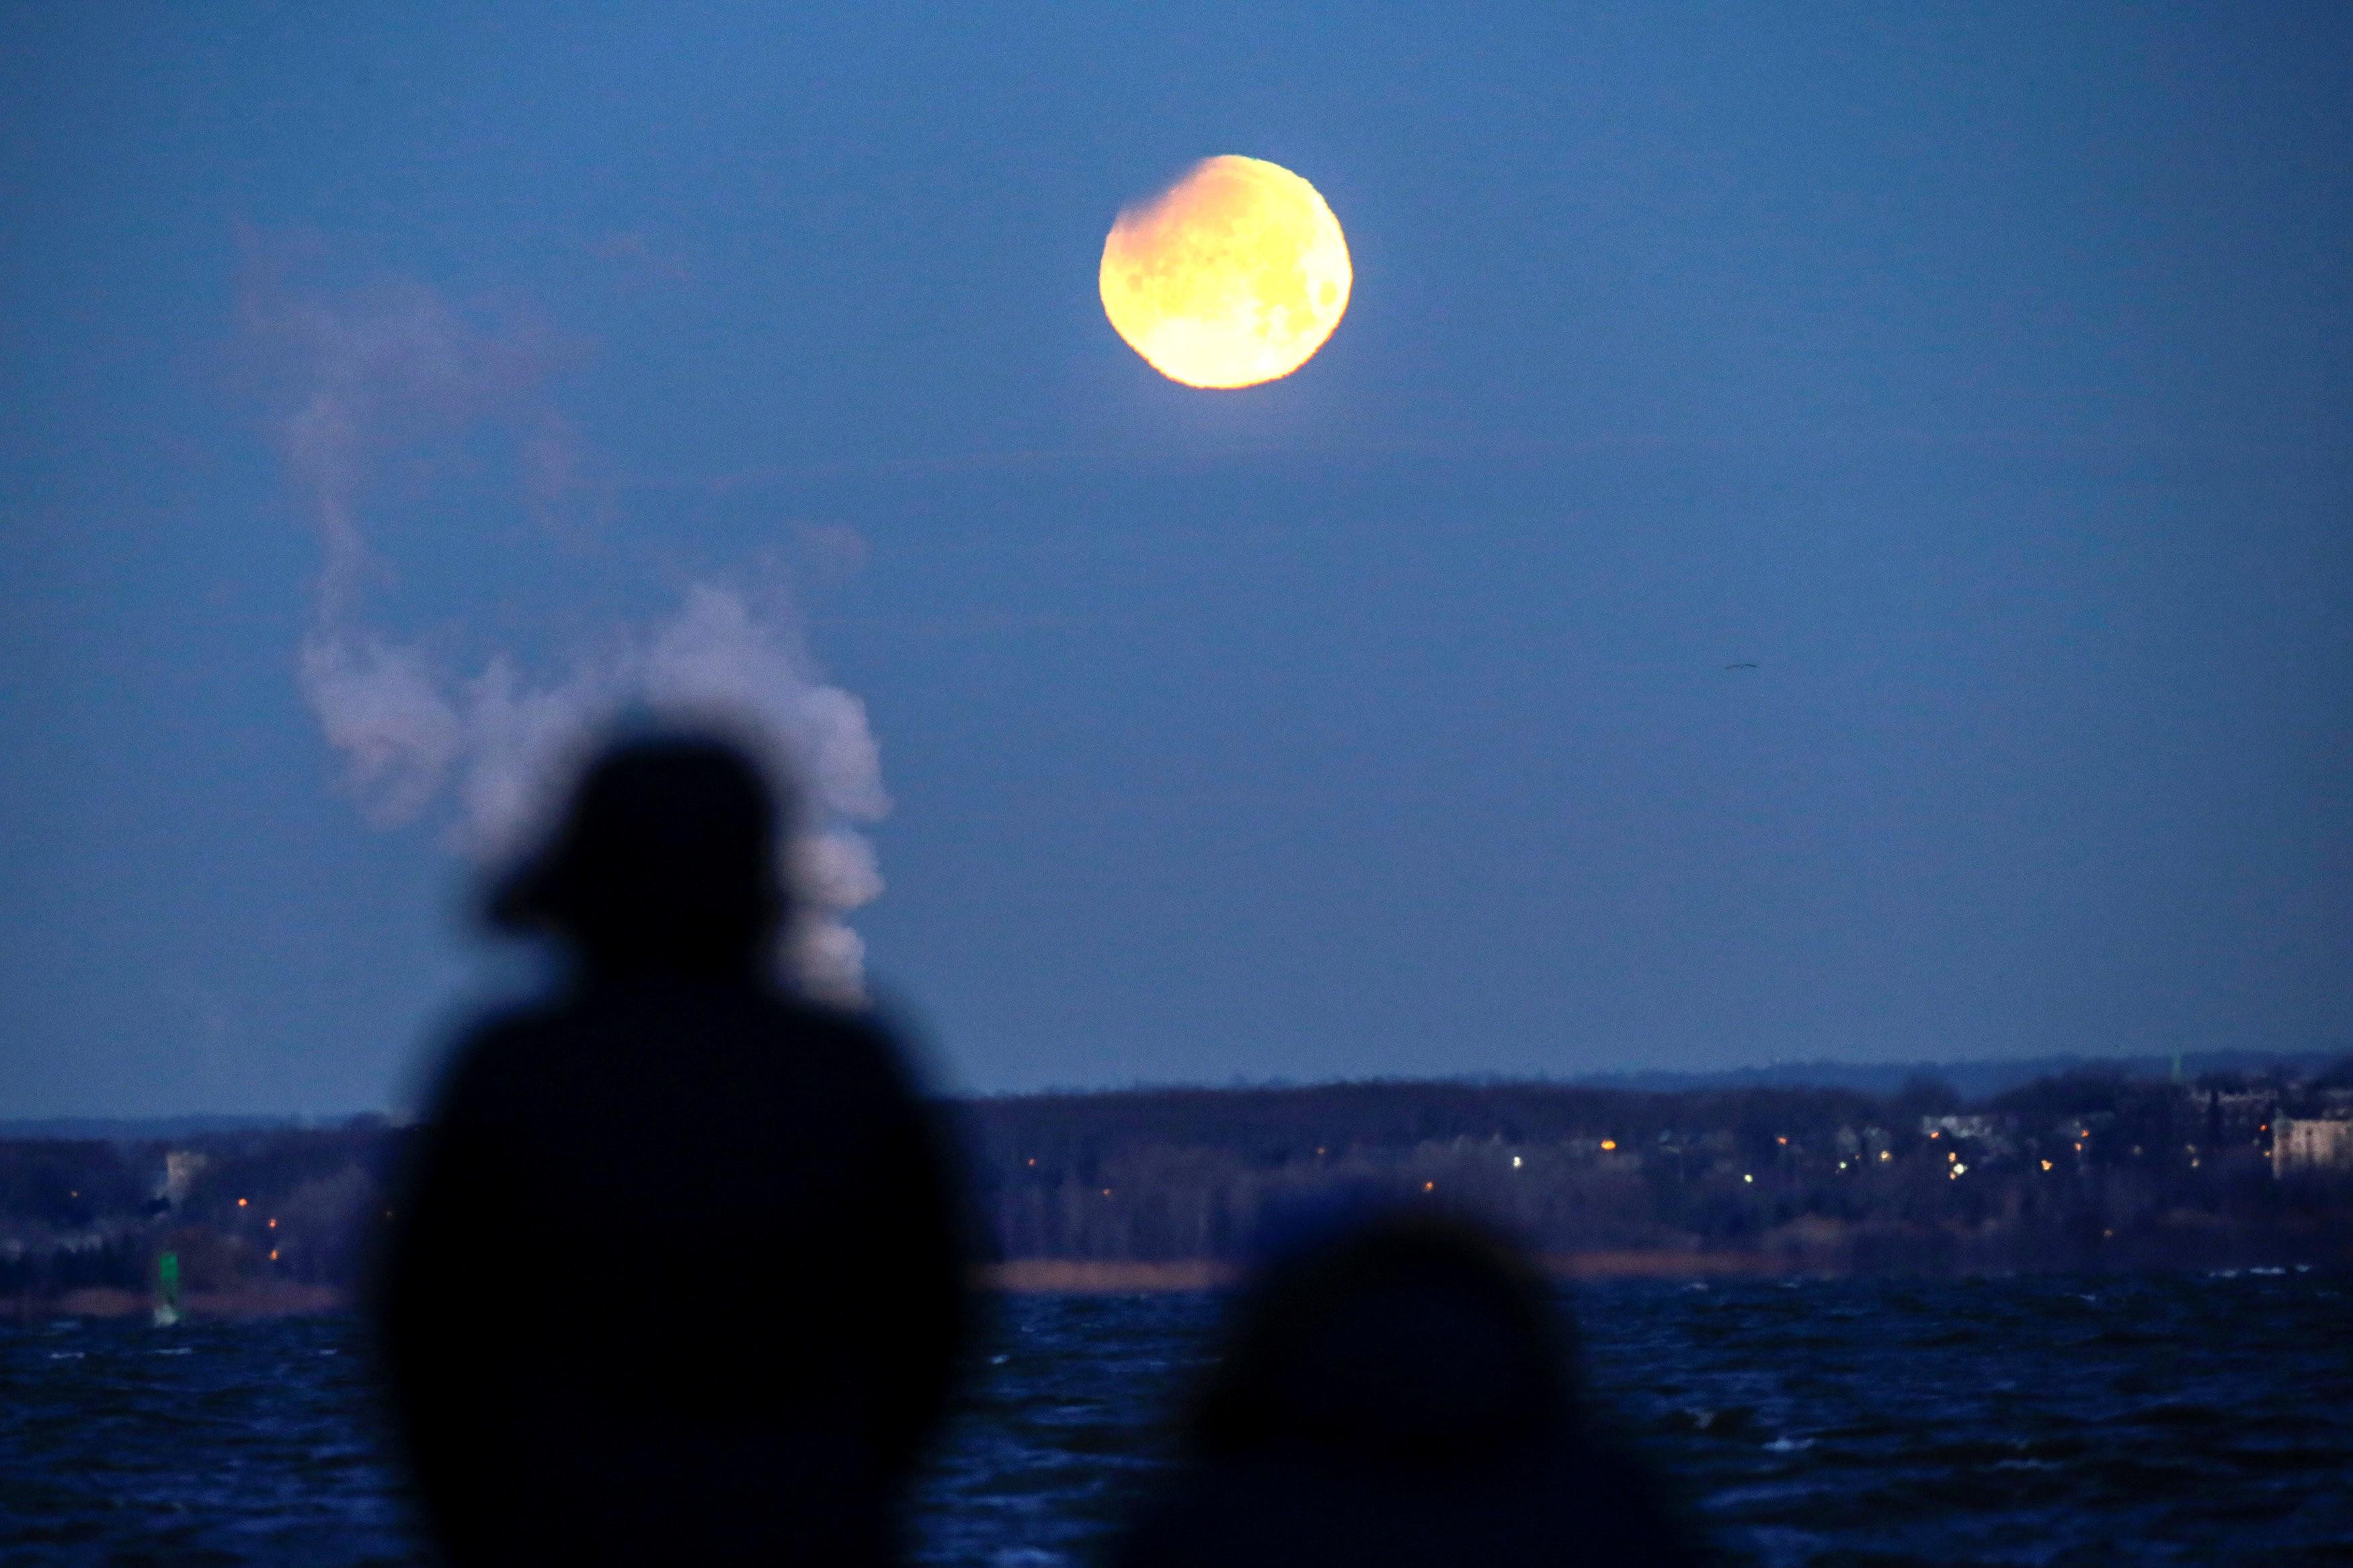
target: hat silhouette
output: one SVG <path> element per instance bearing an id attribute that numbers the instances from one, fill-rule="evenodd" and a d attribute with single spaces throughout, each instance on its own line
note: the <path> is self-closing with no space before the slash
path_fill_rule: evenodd
<path id="1" fill-rule="evenodd" d="M 753 958 L 780 927 L 790 900 L 777 868 L 778 789 L 738 746 L 702 736 L 658 736 L 625 741 L 607 748 L 586 767 L 551 839 L 493 887 L 487 911 L 492 924 L 507 930 L 551 930 L 582 948 L 592 966 L 733 967 Z"/>

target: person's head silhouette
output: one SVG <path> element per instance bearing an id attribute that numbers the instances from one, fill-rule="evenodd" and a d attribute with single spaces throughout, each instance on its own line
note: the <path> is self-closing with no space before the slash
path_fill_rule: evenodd
<path id="1" fill-rule="evenodd" d="M 780 861 L 790 809 L 744 750 L 709 737 L 624 738 L 591 760 L 543 846 L 493 890 L 488 914 L 497 925 L 555 934 L 577 953 L 581 981 L 503 1006 L 470 1026 L 453 1050 L 387 1222 L 375 1309 L 394 1415 L 427 1525 L 453 1564 L 794 1563 L 877 1568 L 897 1561 L 903 1488 L 944 1413 L 966 1319 L 966 1258 L 955 1165 L 895 1038 L 871 1016 L 824 1005 L 774 980 L 789 902 Z"/>
<path id="2" fill-rule="evenodd" d="M 787 892 L 777 868 L 778 789 L 740 749 L 720 740 L 696 736 L 659 736 L 622 741 L 598 755 L 583 774 L 562 821 L 546 845 L 494 888 L 488 914 L 501 928 L 551 930 L 576 945 L 592 973 L 661 970 L 743 975 L 756 969 L 787 914 Z"/>
<path id="3" fill-rule="evenodd" d="M 1441 1216 L 1390 1212 L 1307 1239 L 1269 1261 L 1237 1300 L 1224 1352 L 1205 1378 L 1178 1440 L 1178 1462 L 1163 1476 L 1109 1559 L 1118 1568 L 1276 1568 L 1305 1562 L 1356 1564 L 1636 1563 L 1675 1568 L 1699 1561 L 1672 1510 L 1661 1501 L 1651 1478 L 1597 1431 L 1578 1381 L 1569 1327 L 1550 1289 L 1515 1250 L 1478 1226 Z"/>
<path id="4" fill-rule="evenodd" d="M 1482 1459 L 1503 1448 L 1556 1440 L 1570 1428 L 1577 1404 L 1567 1328 L 1535 1276 L 1512 1249 L 1472 1226 L 1443 1218 L 1391 1214 L 1293 1250 L 1270 1263 L 1240 1301 L 1225 1358 L 1196 1403 L 1187 1434 L 1191 1447 L 1207 1456 L 1230 1457 L 1268 1446 L 1304 1446 L 1371 1462 L 1424 1466 Z"/>

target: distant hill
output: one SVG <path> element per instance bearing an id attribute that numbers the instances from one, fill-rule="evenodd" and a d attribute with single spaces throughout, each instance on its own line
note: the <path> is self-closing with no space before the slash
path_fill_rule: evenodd
<path id="1" fill-rule="evenodd" d="M 2108 1057 L 2051 1055 L 2031 1058 L 1898 1062 L 1786 1061 L 1708 1071 L 1641 1071 L 1587 1074 L 1555 1080 L 1501 1076 L 1421 1081 L 1498 1088 L 1534 1083 L 1660 1093 L 1767 1088 L 1844 1089 L 1882 1098 L 1895 1094 L 1918 1079 L 1940 1081 L 1968 1101 L 1981 1101 L 2038 1079 L 2089 1072 L 2147 1080 L 2171 1078 L 2177 1062 L 2168 1056 Z M 0 1119 L 0 1139 L 151 1142 L 251 1131 L 340 1128 L 375 1113 L 319 1116 L 202 1114 L 145 1118 L 69 1117 Z M 2224 1050 L 2185 1053 L 2179 1060 L 2183 1077 L 2273 1071 L 2305 1077 L 2353 1056 L 2340 1049 L 2296 1051 Z M 1328 1086 L 1282 1082 L 1238 1083 L 1229 1086 L 1140 1084 L 1123 1090 L 1073 1089 L 965 1098 L 995 1101 L 1160 1091 L 1216 1094 Z"/>
<path id="2" fill-rule="evenodd" d="M 191 1114 L 146 1118 L 74 1117 L 0 1119 L 0 1140 L 28 1140 L 135 1142 L 163 1142 L 253 1131 L 342 1127 L 364 1117 L 353 1115 L 318 1117 L 216 1114 Z"/>
<path id="3" fill-rule="evenodd" d="M 2170 1056 L 2093 1057 L 2075 1054 L 2014 1058 L 1872 1063 L 1828 1061 L 1782 1062 L 1708 1072 L 1643 1072 L 1585 1075 L 1569 1081 L 1584 1086 L 1671 1093 L 1695 1089 L 1784 1087 L 1845 1089 L 1881 1097 L 1895 1093 L 1915 1079 L 1945 1082 L 1967 1100 L 1982 1100 L 2036 1079 L 2081 1073 L 2108 1074 L 2137 1079 L 2169 1079 L 2177 1061 Z M 2315 1073 L 2347 1056 L 2345 1051 L 2272 1051 L 2225 1050 L 2185 1053 L 2179 1058 L 2179 1071 L 2190 1080 L 2205 1075 L 2281 1071 L 2295 1075 Z"/>

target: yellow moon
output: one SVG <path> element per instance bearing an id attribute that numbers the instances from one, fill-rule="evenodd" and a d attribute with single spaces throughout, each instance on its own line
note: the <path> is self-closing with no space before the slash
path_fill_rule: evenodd
<path id="1" fill-rule="evenodd" d="M 1099 286 L 1108 318 L 1117 333 L 1156 370 L 1179 383 L 1201 388 L 1233 389 L 1268 382 L 1293 373 L 1322 347 L 1346 310 L 1354 277 L 1344 236 L 1327 203 L 1305 179 L 1272 163 L 1226 154 L 1198 163 L 1164 193 L 1122 212 L 1104 244 Z"/>

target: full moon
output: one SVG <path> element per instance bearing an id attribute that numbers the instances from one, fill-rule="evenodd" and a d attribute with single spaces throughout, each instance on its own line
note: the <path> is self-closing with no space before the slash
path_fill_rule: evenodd
<path id="1" fill-rule="evenodd" d="M 1223 154 L 1198 163 L 1166 191 L 1121 213 L 1105 243 L 1100 271 L 1100 295 L 1117 334 L 1155 369 L 1175 381 L 1200 388 L 1232 389 L 1275 380 L 1294 372 L 1321 348 L 1345 312 L 1354 277 L 1343 231 L 1326 202 L 1306 180 L 1271 162 Z"/>

